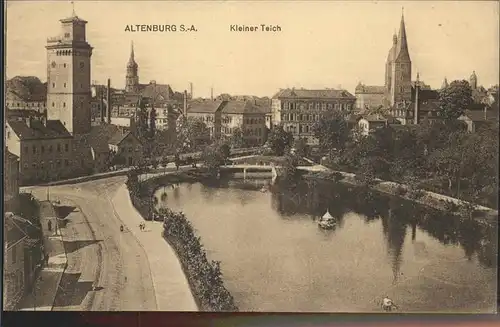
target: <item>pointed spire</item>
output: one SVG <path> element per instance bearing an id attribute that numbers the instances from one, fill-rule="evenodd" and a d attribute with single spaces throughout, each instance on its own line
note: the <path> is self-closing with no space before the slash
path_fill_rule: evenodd
<path id="1" fill-rule="evenodd" d="M 74 1 L 71 1 L 72 9 L 72 17 L 76 17 L 77 16 L 75 10 Z"/>
<path id="2" fill-rule="evenodd" d="M 135 59 L 134 48 L 133 41 L 131 41 L 131 50 L 129 60 L 127 66 L 128 67 L 137 67 L 137 62 L 136 64 Z"/>
<path id="3" fill-rule="evenodd" d="M 407 41 L 407 40 L 404 17 L 404 13 L 402 12 L 401 20 L 400 24 L 400 28 L 398 36 L 397 44 L 396 59 L 399 59 L 410 60 Z"/>
<path id="4" fill-rule="evenodd" d="M 442 85 L 442 89 L 447 88 L 449 85 L 446 77 L 445 77 Z"/>
<path id="5" fill-rule="evenodd" d="M 420 81 L 419 76 L 419 72 L 417 71 L 416 79 L 418 83 Z"/>

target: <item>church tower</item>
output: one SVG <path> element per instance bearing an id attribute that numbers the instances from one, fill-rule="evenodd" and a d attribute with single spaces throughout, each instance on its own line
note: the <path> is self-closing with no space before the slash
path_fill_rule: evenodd
<path id="1" fill-rule="evenodd" d="M 133 42 L 131 44 L 131 51 L 129 60 L 127 64 L 126 73 L 126 82 L 125 91 L 131 93 L 137 93 L 138 91 L 139 82 L 138 71 L 138 65 L 135 61 L 134 55 L 134 51 Z"/>
<path id="2" fill-rule="evenodd" d="M 82 135 L 90 132 L 91 124 L 91 112 L 90 108 L 91 90 L 91 57 L 93 49 L 86 40 L 86 21 L 78 17 L 73 10 L 72 17 L 60 20 L 62 27 L 62 35 L 47 39 L 47 109 L 47 120 L 59 120 L 72 135 Z"/>
<path id="3" fill-rule="evenodd" d="M 404 15 L 402 14 L 399 33 L 397 39 L 396 49 L 394 53 L 394 59 L 391 66 L 392 73 L 391 76 L 390 103 L 393 106 L 398 106 L 403 102 L 409 103 L 411 99 L 412 86 L 411 81 L 411 61 L 409 53 L 404 19 Z"/>

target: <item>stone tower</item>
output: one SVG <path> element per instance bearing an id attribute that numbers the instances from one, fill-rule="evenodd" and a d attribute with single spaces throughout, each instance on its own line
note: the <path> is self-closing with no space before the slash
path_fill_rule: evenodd
<path id="1" fill-rule="evenodd" d="M 388 96 L 390 93 L 392 82 L 391 78 L 392 72 L 392 64 L 394 60 L 396 50 L 397 46 L 397 37 L 396 32 L 394 32 L 393 39 L 393 44 L 389 52 L 388 57 L 386 63 L 385 79 L 385 83 L 386 91 L 388 92 Z"/>
<path id="2" fill-rule="evenodd" d="M 391 66 L 391 78 L 390 101 L 391 106 L 398 106 L 402 103 L 409 103 L 411 100 L 412 85 L 411 80 L 411 61 L 409 53 L 404 20 L 404 15 L 401 16 L 400 29 L 397 37 L 397 41 Z"/>
<path id="3" fill-rule="evenodd" d="M 471 89 L 473 90 L 477 89 L 477 76 L 474 70 L 472 74 L 471 74 L 469 82 L 470 84 Z"/>
<path id="4" fill-rule="evenodd" d="M 139 82 L 138 71 L 138 65 L 135 61 L 134 55 L 134 51 L 133 42 L 131 44 L 131 51 L 129 60 L 127 64 L 126 73 L 126 84 L 125 88 L 126 92 L 135 93 L 139 92 L 138 91 Z"/>
<path id="5" fill-rule="evenodd" d="M 91 90 L 91 57 L 93 49 L 86 40 L 86 21 L 80 18 L 73 12 L 71 17 L 60 20 L 62 27 L 62 36 L 48 38 L 46 47 L 47 51 L 47 120 L 60 120 L 69 132 L 73 135 L 82 135 L 90 132 L 91 124 L 91 112 L 90 108 Z"/>

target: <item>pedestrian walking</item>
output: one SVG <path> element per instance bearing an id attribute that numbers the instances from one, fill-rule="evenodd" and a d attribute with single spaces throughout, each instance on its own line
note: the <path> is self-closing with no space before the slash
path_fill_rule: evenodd
<path id="1" fill-rule="evenodd" d="M 47 227 L 48 227 L 48 231 L 52 231 L 52 224 L 51 220 L 48 220 Z"/>

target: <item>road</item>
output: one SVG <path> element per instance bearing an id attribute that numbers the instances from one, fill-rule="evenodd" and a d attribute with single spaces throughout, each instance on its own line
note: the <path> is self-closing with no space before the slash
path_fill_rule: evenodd
<path id="1" fill-rule="evenodd" d="M 155 294 L 148 261 L 144 250 L 139 244 L 134 236 L 127 230 L 122 233 L 119 228 L 120 222 L 111 203 L 110 199 L 119 186 L 125 182 L 126 177 L 121 176 L 71 185 L 52 186 L 49 188 L 50 200 L 60 200 L 62 205 L 75 207 L 73 211 L 69 213 L 67 226 L 62 230 L 68 259 L 68 266 L 61 282 L 62 289 L 56 297 L 54 310 L 88 311 L 146 311 L 157 310 Z M 31 187 L 27 189 L 40 199 L 46 199 L 47 187 Z"/>

